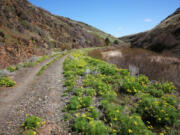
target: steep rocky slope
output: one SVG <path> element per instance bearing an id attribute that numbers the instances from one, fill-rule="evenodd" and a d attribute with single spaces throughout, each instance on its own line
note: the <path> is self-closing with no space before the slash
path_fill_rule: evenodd
<path id="1" fill-rule="evenodd" d="M 167 50 L 169 50 L 174 54 L 179 57 L 180 57 L 180 8 L 178 8 L 173 14 L 169 16 L 158 25 L 156 27 L 149 31 L 140 33 L 138 34 L 127 36 L 120 38 L 120 39 L 125 41 L 127 42 L 131 42 L 131 46 L 133 47 L 137 47 L 149 49 L 157 52 L 161 52 Z"/>
<path id="2" fill-rule="evenodd" d="M 15 64 L 35 54 L 42 54 L 51 48 L 55 48 L 56 47 L 64 49 L 73 48 L 85 47 L 94 46 L 102 46 L 105 44 L 104 40 L 107 36 L 114 40 L 115 38 L 101 31 L 86 24 L 68 19 L 68 18 L 52 15 L 52 14 L 40 8 L 34 6 L 26 0 L 0 0 L 0 68 L 3 68 L 11 64 Z"/>

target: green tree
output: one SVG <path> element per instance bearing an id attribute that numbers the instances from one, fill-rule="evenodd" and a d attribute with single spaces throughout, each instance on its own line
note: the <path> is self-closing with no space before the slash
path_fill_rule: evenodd
<path id="1" fill-rule="evenodd" d="M 105 42 L 108 47 L 109 46 L 111 42 L 110 41 L 108 37 L 105 39 Z"/>
<path id="2" fill-rule="evenodd" d="M 119 44 L 119 41 L 118 40 L 114 40 L 113 44 L 114 43 L 115 44 Z"/>

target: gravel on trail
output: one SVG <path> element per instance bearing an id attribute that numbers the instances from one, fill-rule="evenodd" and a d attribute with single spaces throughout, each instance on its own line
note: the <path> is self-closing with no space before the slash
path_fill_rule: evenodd
<path id="1" fill-rule="evenodd" d="M 22 87 L 16 86 L 22 89 L 17 91 L 21 92 L 20 97 L 17 98 L 19 99 L 8 100 L 10 101 L 6 103 L 7 107 L 7 108 L 4 106 L 2 107 L 3 104 L 1 102 L 0 105 L 0 135 L 12 135 L 16 134 L 20 131 L 21 127 L 21 125 L 24 121 L 26 117 L 27 114 L 32 115 L 38 116 L 40 117 L 47 122 L 47 126 L 48 128 L 47 130 L 51 129 L 51 131 L 47 131 L 51 133 L 42 133 L 40 134 L 47 135 L 51 134 L 54 135 L 61 135 L 68 134 L 64 131 L 62 122 L 63 124 L 63 115 L 62 111 L 63 107 L 65 104 L 66 100 L 62 95 L 64 91 L 63 82 L 63 63 L 66 57 L 66 55 L 59 60 L 54 63 L 45 70 L 41 76 L 36 76 L 36 73 L 33 73 L 33 76 L 31 76 L 31 80 L 27 83 L 22 83 L 26 81 L 27 81 L 28 77 L 24 80 L 20 80 L 23 82 L 19 85 L 27 85 L 24 87 Z M 15 90 L 17 88 L 16 87 L 11 89 L 11 91 Z M 46 129 L 43 131 L 41 132 L 46 132 L 46 130 Z M 5 109 L 3 114 L 3 109 Z"/>

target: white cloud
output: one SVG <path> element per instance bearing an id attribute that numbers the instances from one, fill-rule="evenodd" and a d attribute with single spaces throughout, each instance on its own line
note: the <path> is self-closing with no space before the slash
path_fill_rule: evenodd
<path id="1" fill-rule="evenodd" d="M 144 22 L 152 22 L 154 20 L 150 18 L 146 18 L 145 20 L 144 18 Z"/>

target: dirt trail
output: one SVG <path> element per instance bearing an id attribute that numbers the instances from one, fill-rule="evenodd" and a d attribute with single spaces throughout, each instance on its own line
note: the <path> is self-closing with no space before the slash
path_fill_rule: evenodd
<path id="1" fill-rule="evenodd" d="M 17 79 L 18 82 L 16 87 L 10 89 L 4 90 L 0 93 L 0 135 L 12 135 L 16 133 L 17 133 L 21 124 L 24 120 L 26 116 L 26 114 L 35 115 L 40 117 L 44 119 L 50 124 L 56 124 L 56 125 L 60 124 L 60 123 L 62 119 L 62 113 L 61 111 L 64 104 L 63 100 L 64 100 L 61 96 L 64 90 L 63 85 L 63 76 L 62 74 L 63 70 L 62 68 L 63 62 L 66 57 L 65 55 L 64 57 L 54 63 L 45 70 L 41 76 L 36 76 L 36 73 L 40 70 L 41 66 L 49 62 L 47 61 L 27 71 L 26 75 L 21 75 L 21 79 Z"/>

